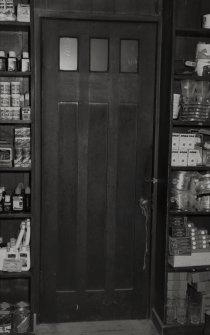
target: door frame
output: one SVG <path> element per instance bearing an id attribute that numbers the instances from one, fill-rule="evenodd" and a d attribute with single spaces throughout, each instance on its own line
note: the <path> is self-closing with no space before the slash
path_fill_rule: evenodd
<path id="1" fill-rule="evenodd" d="M 154 122 L 153 147 L 153 160 L 152 164 L 153 170 L 153 180 L 156 180 L 158 173 L 158 167 L 157 162 L 158 154 L 160 107 L 159 109 L 160 99 L 161 48 L 162 40 L 162 16 L 141 16 L 121 14 L 98 14 L 83 12 L 77 13 L 65 11 L 53 11 L 41 9 L 39 10 L 34 10 L 34 15 L 32 24 L 33 28 L 34 42 L 33 58 L 34 78 L 34 99 L 35 103 L 33 116 L 34 120 L 34 167 L 34 174 L 36 182 L 33 192 L 34 214 L 34 242 L 35 244 L 34 248 L 35 252 L 32 256 L 32 260 L 34 276 L 33 280 L 35 289 L 34 294 L 34 310 L 37 322 L 39 322 L 40 310 L 40 293 L 42 289 L 42 275 L 40 258 L 41 256 L 41 240 L 40 236 L 41 228 L 41 199 L 40 201 L 42 179 L 41 178 L 41 118 L 42 98 L 41 75 L 41 57 L 42 53 L 41 46 L 42 37 L 41 24 L 42 19 L 65 19 L 72 20 L 76 19 L 85 21 L 85 20 L 118 22 L 155 23 L 157 31 L 156 52 L 155 94 L 154 109 Z M 155 248 L 155 244 L 156 224 L 156 209 L 157 185 L 151 181 L 151 202 L 152 206 L 151 211 L 150 228 L 150 278 L 149 311 L 149 316 L 151 316 L 151 309 L 153 305 L 153 296 L 155 280 L 154 276 Z"/>

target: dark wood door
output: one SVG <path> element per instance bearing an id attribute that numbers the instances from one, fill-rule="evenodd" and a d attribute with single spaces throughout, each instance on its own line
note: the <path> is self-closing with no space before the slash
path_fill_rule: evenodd
<path id="1" fill-rule="evenodd" d="M 156 59 L 156 25 L 152 23 L 129 23 L 43 19 L 42 26 L 42 187 L 42 220 L 41 224 L 42 260 L 41 321 L 97 320 L 102 319 L 144 318 L 148 315 L 150 258 L 148 251 L 150 227 L 138 205 L 139 197 L 150 199 L 151 193 L 151 185 L 145 183 L 145 178 L 150 178 L 152 173 L 153 127 Z"/>

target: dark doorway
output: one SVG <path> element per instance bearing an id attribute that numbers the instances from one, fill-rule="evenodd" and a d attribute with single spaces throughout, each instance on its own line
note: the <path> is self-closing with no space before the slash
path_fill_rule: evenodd
<path id="1" fill-rule="evenodd" d="M 138 201 L 141 196 L 151 199 L 151 185 L 145 183 L 145 179 L 152 177 L 153 135 L 153 126 L 155 99 L 156 41 L 156 23 L 135 23 L 42 19 L 42 25 L 42 207 L 41 237 L 42 241 L 42 270 L 43 278 L 41 296 L 41 322 L 58 322 L 76 320 L 88 320 L 138 318 L 147 318 L 149 303 L 149 276 L 150 268 L 149 255 L 145 256 L 146 248 L 149 244 L 149 222 L 146 234 L 145 219 L 138 206 Z"/>

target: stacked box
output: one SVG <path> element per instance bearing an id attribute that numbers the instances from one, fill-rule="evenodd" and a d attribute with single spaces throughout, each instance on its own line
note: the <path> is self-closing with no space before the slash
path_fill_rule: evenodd
<path id="1" fill-rule="evenodd" d="M 15 146 L 14 153 L 14 166 L 17 167 L 30 167 L 31 165 L 31 141 L 30 128 L 28 127 L 16 127 L 14 131 L 14 148 Z"/>
<path id="2" fill-rule="evenodd" d="M 204 322 L 205 320 L 205 313 L 210 310 L 210 271 L 206 271 L 208 272 L 200 272 L 191 274 L 191 282 L 190 291 L 191 295 L 194 294 L 194 295 L 197 294 L 197 297 L 200 296 L 201 302 L 201 322 Z M 194 293 L 193 291 L 194 289 Z"/>
<path id="3" fill-rule="evenodd" d="M 172 136 L 172 146 L 171 165 L 174 166 L 193 166 L 202 165 L 203 156 L 202 149 L 201 145 L 203 141 L 202 135 L 194 134 L 177 133 L 173 133 Z"/>

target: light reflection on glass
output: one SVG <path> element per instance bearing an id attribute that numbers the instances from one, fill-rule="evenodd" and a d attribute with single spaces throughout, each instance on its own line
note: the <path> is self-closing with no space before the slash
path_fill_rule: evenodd
<path id="1" fill-rule="evenodd" d="M 76 38 L 75 38 L 64 37 L 60 38 L 60 70 L 67 71 L 76 71 L 78 68 L 78 39 Z"/>
<path id="2" fill-rule="evenodd" d="M 139 56 L 138 54 L 139 44 L 138 40 L 121 40 L 121 69 L 120 67 L 121 72 L 125 72 L 134 73 L 138 72 L 138 60 Z"/>

